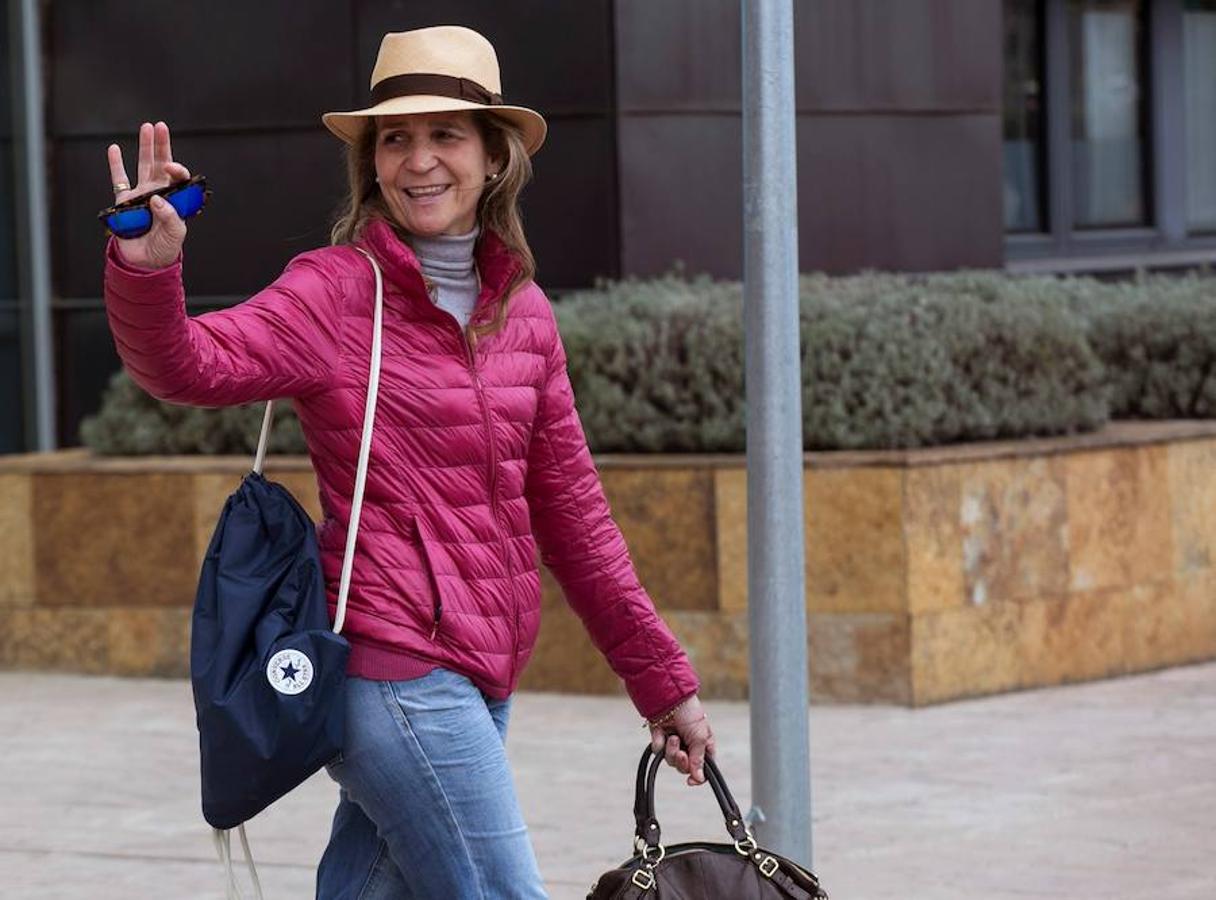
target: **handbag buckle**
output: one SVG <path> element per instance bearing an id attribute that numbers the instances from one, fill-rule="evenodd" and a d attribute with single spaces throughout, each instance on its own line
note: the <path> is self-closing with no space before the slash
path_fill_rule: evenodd
<path id="1" fill-rule="evenodd" d="M 665 846 L 659 843 L 656 848 L 648 845 L 643 845 L 640 849 L 640 854 L 644 863 L 652 868 L 662 861 L 665 857 Z M 652 853 L 656 854 L 652 860 L 651 857 Z"/>
<path id="2" fill-rule="evenodd" d="M 759 863 L 759 871 L 767 878 L 771 878 L 779 868 L 779 864 L 775 858 L 771 856 L 765 856 L 763 860 Z"/>
<path id="3" fill-rule="evenodd" d="M 634 885 L 644 890 L 649 890 L 654 886 L 655 880 L 653 875 L 648 869 L 640 868 L 634 871 L 631 881 Z"/>

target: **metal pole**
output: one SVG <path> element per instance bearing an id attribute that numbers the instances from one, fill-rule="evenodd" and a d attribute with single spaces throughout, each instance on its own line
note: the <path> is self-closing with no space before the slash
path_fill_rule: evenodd
<path id="1" fill-rule="evenodd" d="M 38 0 L 20 0 L 14 7 L 15 79 L 20 89 L 13 92 L 19 109 L 17 125 L 22 147 L 16 154 L 18 207 L 17 230 L 20 294 L 29 301 L 28 339 L 25 343 L 26 377 L 32 379 L 34 391 L 34 445 L 39 450 L 51 450 L 56 447 L 55 420 L 55 381 L 53 359 L 48 201 L 43 109 L 42 61 Z"/>
<path id="2" fill-rule="evenodd" d="M 807 650 L 804 587 L 802 432 L 798 289 L 793 22 L 792 0 L 743 0 L 744 301 L 746 370 L 751 737 L 753 815 L 761 844 L 809 866 L 812 859 Z"/>

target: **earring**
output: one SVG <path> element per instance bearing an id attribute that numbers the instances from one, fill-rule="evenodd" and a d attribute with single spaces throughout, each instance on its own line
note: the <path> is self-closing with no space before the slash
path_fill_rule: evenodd
<path id="1" fill-rule="evenodd" d="M 500 172 L 491 172 L 493 173 L 488 173 L 487 178 L 487 182 L 495 181 L 499 176 Z"/>

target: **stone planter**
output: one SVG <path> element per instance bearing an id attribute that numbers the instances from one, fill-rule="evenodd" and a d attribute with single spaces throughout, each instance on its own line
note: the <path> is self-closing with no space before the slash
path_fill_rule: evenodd
<path id="1" fill-rule="evenodd" d="M 913 451 L 807 454 L 804 489 L 812 692 L 816 699 L 927 704 L 960 697 L 1103 677 L 1216 657 L 1216 423 L 1119 423 L 1093 435 Z M 0 457 L 0 666 L 123 674 L 185 674 L 188 620 L 199 563 L 222 503 L 249 465 L 245 457 L 98 458 L 76 449 L 53 454 Z M 605 456 L 598 459 L 605 488 L 644 582 L 694 660 L 710 697 L 744 697 L 747 689 L 746 478 L 742 456 Z M 523 682 L 525 688 L 579 692 L 615 692 L 616 681 L 547 577 L 541 639 Z M 311 470 L 305 458 L 279 458 L 268 461 L 268 475 L 287 484 L 315 517 L 319 513 Z"/>

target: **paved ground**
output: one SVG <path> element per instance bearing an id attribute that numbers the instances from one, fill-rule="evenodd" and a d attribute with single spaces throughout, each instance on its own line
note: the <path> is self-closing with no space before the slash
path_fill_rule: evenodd
<path id="1" fill-rule="evenodd" d="M 811 715 L 816 868 L 837 900 L 997 900 L 1029 898 L 1209 900 L 1216 897 L 1216 664 L 1096 684 L 1020 694 L 913 711 L 886 707 L 816 707 Z M 220 876 L 197 805 L 197 755 L 188 685 L 182 682 L 3 673 L 0 680 L 0 895 L 4 900 L 222 898 Z M 624 700 L 533 694 L 518 697 L 508 745 L 542 867 L 555 900 L 582 898 L 594 876 L 628 855 L 632 769 L 644 735 Z M 313 867 L 324 845 L 335 789 L 322 774 L 249 825 L 268 899 L 312 897 Z M 660 786 L 659 813 L 668 839 L 718 838 L 711 794 L 683 787 L 673 774 Z M 748 709 L 744 703 L 714 703 L 709 706 L 719 733 L 721 763 L 742 805 L 748 800 Z"/>

